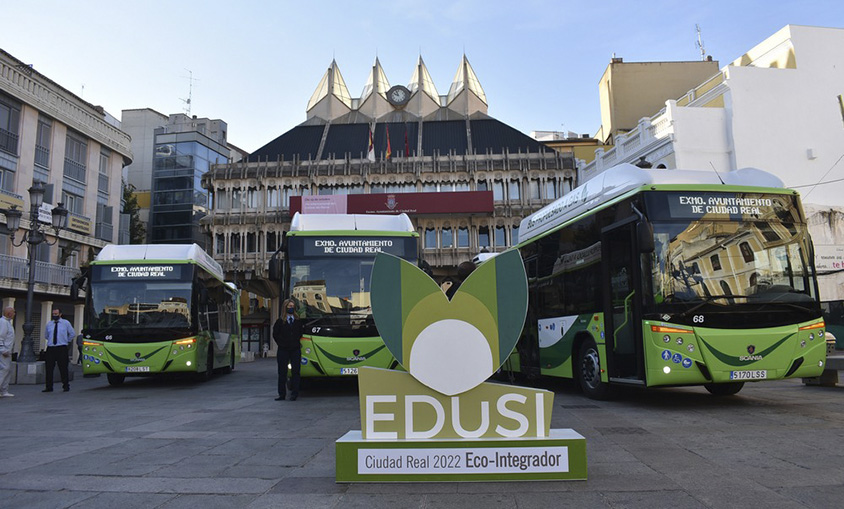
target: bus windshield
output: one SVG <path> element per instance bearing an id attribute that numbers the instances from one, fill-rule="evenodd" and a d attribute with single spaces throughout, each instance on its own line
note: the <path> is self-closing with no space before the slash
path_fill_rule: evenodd
<path id="1" fill-rule="evenodd" d="M 341 260 L 326 258 L 313 258 L 305 260 L 291 260 L 290 269 L 290 278 L 291 297 L 296 301 L 300 315 L 309 323 L 316 326 L 329 327 L 347 326 L 356 329 L 372 327 L 370 295 L 370 278 L 374 260 L 370 257 L 345 257 Z"/>
<path id="2" fill-rule="evenodd" d="M 190 268 L 176 265 L 177 271 L 165 274 L 161 272 L 123 272 L 124 276 L 114 277 L 121 272 L 114 271 L 112 266 L 94 267 L 88 309 L 89 316 L 85 332 L 93 339 L 104 341 L 129 342 L 151 342 L 174 339 L 190 335 L 192 330 L 191 306 L 192 302 L 192 285 L 190 279 Z M 182 277 L 181 272 L 185 273 L 186 282 Z"/>
<path id="3" fill-rule="evenodd" d="M 655 250 L 652 262 L 652 290 L 657 313 L 671 315 L 674 322 L 693 324 L 693 315 L 708 315 L 706 325 L 724 327 L 762 327 L 808 320 L 819 317 L 819 311 L 807 227 L 800 219 L 795 198 L 789 195 L 747 195 L 732 193 L 662 193 L 660 197 L 652 196 L 649 203 L 655 239 Z"/>

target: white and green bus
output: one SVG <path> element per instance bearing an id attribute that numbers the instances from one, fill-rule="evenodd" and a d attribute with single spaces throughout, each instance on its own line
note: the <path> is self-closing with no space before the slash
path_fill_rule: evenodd
<path id="1" fill-rule="evenodd" d="M 208 379 L 215 369 L 233 370 L 240 355 L 240 319 L 237 287 L 225 281 L 221 266 L 197 245 L 106 245 L 86 271 L 85 315 L 83 329 L 83 373 L 88 374 L 106 374 L 110 385 L 120 385 L 126 377 L 170 373 L 194 373 L 203 378 Z"/>
<path id="2" fill-rule="evenodd" d="M 283 298 L 293 298 L 297 307 L 297 313 L 305 322 L 305 334 L 302 340 L 301 377 L 323 377 L 355 375 L 362 366 L 396 369 L 397 363 L 379 336 L 372 317 L 370 293 L 370 278 L 375 256 L 379 252 L 389 253 L 416 264 L 418 256 L 418 235 L 407 215 L 313 214 L 295 213 L 283 243 L 284 267 L 281 285 Z"/>
<path id="3" fill-rule="evenodd" d="M 747 381 L 820 376 L 826 360 L 825 331 L 814 270 L 812 246 L 798 193 L 785 188 L 777 177 L 753 168 L 718 174 L 713 171 L 646 170 L 627 164 L 614 167 L 521 221 L 519 246 L 529 278 L 529 313 L 523 335 L 505 368 L 516 373 L 576 378 L 588 397 L 607 398 L 615 385 L 646 387 L 700 385 L 715 395 L 736 394 Z"/>

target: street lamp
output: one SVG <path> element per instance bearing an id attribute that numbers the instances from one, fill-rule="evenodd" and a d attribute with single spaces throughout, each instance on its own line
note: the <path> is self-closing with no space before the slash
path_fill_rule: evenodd
<path id="1" fill-rule="evenodd" d="M 59 202 L 52 210 L 52 225 L 56 238 L 55 242 L 49 242 L 39 221 L 39 210 L 43 202 L 45 191 L 44 183 L 36 180 L 28 190 L 30 198 L 30 228 L 21 238 L 19 242 L 15 242 L 14 235 L 19 228 L 23 212 L 14 206 L 6 210 L 0 210 L 6 215 L 6 227 L 11 233 L 11 241 L 14 246 L 21 246 L 25 241 L 28 245 L 28 276 L 25 321 L 23 328 L 24 336 L 18 358 L 18 362 L 35 362 L 34 343 L 32 333 L 35 327 L 32 321 L 32 312 L 34 293 L 36 254 L 36 247 L 42 243 L 53 245 L 58 242 L 58 234 L 66 225 L 68 210 Z"/>
<path id="2" fill-rule="evenodd" d="M 235 253 L 232 258 L 232 263 L 233 273 L 232 277 L 234 285 L 238 288 L 238 272 L 240 261 L 239 254 Z"/>

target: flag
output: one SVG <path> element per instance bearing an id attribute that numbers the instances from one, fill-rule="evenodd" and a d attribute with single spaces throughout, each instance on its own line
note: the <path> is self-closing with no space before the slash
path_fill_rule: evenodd
<path id="1" fill-rule="evenodd" d="M 389 127 L 387 125 L 386 128 L 386 136 L 387 140 L 386 155 L 385 159 L 390 161 L 391 155 L 391 148 L 389 131 Z"/>
<path id="2" fill-rule="evenodd" d="M 375 162 L 375 153 L 374 148 L 372 128 L 370 126 L 369 132 L 369 136 L 367 154 L 366 159 L 371 162 Z"/>

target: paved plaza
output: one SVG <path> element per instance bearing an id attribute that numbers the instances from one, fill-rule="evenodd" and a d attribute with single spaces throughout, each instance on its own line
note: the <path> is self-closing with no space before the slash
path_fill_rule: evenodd
<path id="1" fill-rule="evenodd" d="M 556 391 L 552 428 L 572 428 L 587 438 L 589 481 L 573 482 L 382 484 L 335 484 L 334 479 L 334 441 L 350 429 L 360 429 L 356 387 L 335 381 L 311 384 L 297 401 L 275 402 L 275 361 L 268 359 L 239 365 L 234 374 L 222 374 L 205 383 L 184 380 L 130 379 L 121 387 L 110 387 L 104 378 L 82 378 L 78 371 L 69 393 L 41 394 L 41 386 L 11 386 L 16 397 L 0 399 L 0 508 L 158 508 L 197 507 L 300 508 L 509 507 L 667 507 L 835 507 L 844 499 L 844 388 L 807 387 L 794 380 L 748 385 L 737 397 L 713 398 L 702 387 L 627 393 L 617 401 L 599 402 L 586 399 L 567 382 L 544 380 L 544 387 Z"/>

